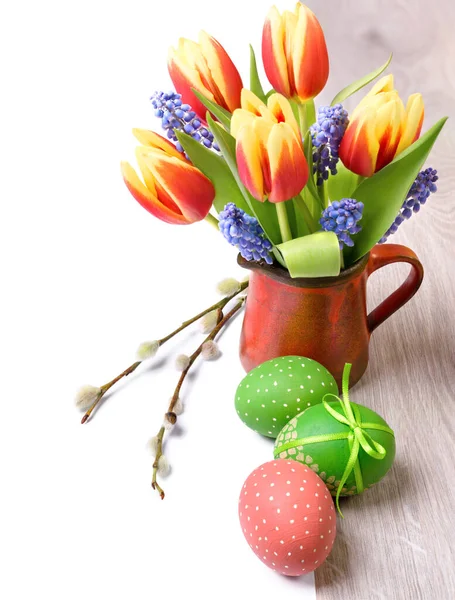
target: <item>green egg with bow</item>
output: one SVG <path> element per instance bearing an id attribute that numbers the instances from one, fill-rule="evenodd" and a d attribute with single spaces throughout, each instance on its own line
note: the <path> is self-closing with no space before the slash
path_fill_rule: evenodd
<path id="1" fill-rule="evenodd" d="M 392 466 L 396 450 L 394 433 L 383 419 L 371 409 L 349 401 L 348 392 L 348 381 L 350 365 L 346 366 L 343 381 L 343 400 L 327 401 L 309 408 L 293 419 L 282 429 L 275 442 L 274 454 L 275 458 L 293 459 L 306 465 L 318 474 L 325 483 L 333 496 L 350 496 L 361 493 L 382 479 Z"/>
<path id="2" fill-rule="evenodd" d="M 240 419 L 249 427 L 260 434 L 275 439 L 279 432 L 289 420 L 309 407 L 319 403 L 327 393 L 338 394 L 338 388 L 335 379 L 323 365 L 316 361 L 305 357 L 295 356 L 283 356 L 266 361 L 253 369 L 243 378 L 237 389 L 235 397 L 235 408 Z"/>

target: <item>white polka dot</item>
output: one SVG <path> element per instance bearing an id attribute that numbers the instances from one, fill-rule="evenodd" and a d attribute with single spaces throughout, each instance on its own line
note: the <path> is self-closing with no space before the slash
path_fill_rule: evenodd
<path id="1" fill-rule="evenodd" d="M 279 515 L 281 512 L 280 507 L 279 509 L 278 507 L 276 511 Z"/>
<path id="2" fill-rule="evenodd" d="M 292 518 L 290 521 L 290 524 L 294 524 L 295 522 L 294 518 L 293 520 Z"/>
<path id="3" fill-rule="evenodd" d="M 273 501 L 274 499 L 273 495 L 272 497 L 271 495 L 269 498 L 269 501 Z"/>

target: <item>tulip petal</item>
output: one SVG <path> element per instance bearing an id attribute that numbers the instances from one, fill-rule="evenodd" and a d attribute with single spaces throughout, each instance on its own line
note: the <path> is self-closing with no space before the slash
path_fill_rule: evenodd
<path id="1" fill-rule="evenodd" d="M 305 186 L 308 180 L 309 172 L 308 165 L 301 144 L 296 137 L 292 127 L 286 123 L 279 123 L 272 127 L 267 143 L 267 150 L 270 166 L 271 188 L 268 198 L 270 202 L 280 202 L 288 200 L 299 194 Z"/>
<path id="2" fill-rule="evenodd" d="M 375 110 L 372 108 L 365 108 L 349 125 L 344 135 L 339 148 L 339 156 L 344 165 L 353 172 L 364 177 L 369 177 L 374 174 L 379 147 L 379 143 L 376 137 L 375 128 Z"/>
<path id="3" fill-rule="evenodd" d="M 313 12 L 303 4 L 299 4 L 297 8 L 298 14 L 298 20 L 294 35 L 292 60 L 296 94 L 302 102 L 308 100 L 319 94 L 327 82 L 329 71 L 329 59 L 324 35 L 319 22 Z"/>
<path id="4" fill-rule="evenodd" d="M 251 113 L 256 116 L 262 116 L 269 119 L 273 121 L 274 119 L 272 114 L 265 103 L 252 92 L 244 87 L 241 93 L 241 108 Z"/>
<path id="5" fill-rule="evenodd" d="M 133 134 L 139 142 L 145 146 L 160 149 L 164 151 L 167 154 L 178 158 L 184 162 L 189 164 L 183 153 L 178 152 L 178 151 L 172 143 L 160 135 L 152 131 L 138 128 L 133 128 Z"/>
<path id="6" fill-rule="evenodd" d="M 189 223 L 201 220 L 206 217 L 212 205 L 215 195 L 215 190 L 211 181 L 198 169 L 189 164 L 185 164 L 180 160 L 159 151 L 151 150 L 146 154 L 141 156 L 154 178 L 158 197 L 163 203 L 169 203 L 169 199 L 175 204 Z M 160 192 L 164 193 L 163 198 Z"/>
<path id="7" fill-rule="evenodd" d="M 375 118 L 376 126 L 376 135 L 379 145 L 378 154 L 374 171 L 378 171 L 391 162 L 395 155 L 399 143 L 402 124 L 404 116 L 404 105 L 396 92 L 380 93 L 380 96 L 389 96 L 390 100 L 384 104 L 377 110 Z"/>
<path id="8" fill-rule="evenodd" d="M 230 132 L 233 137 L 236 138 L 239 131 L 244 125 L 251 125 L 253 121 L 257 118 L 253 113 L 243 109 L 238 109 L 234 111 L 231 119 L 230 128 Z"/>
<path id="9" fill-rule="evenodd" d="M 384 92 L 389 92 L 394 91 L 395 87 L 394 86 L 394 77 L 392 73 L 381 78 L 371 89 L 367 94 L 366 97 L 370 97 L 378 94 Z"/>
<path id="10" fill-rule="evenodd" d="M 286 122 L 291 126 L 298 140 L 302 139 L 300 129 L 296 120 L 291 106 L 288 100 L 282 95 L 277 93 L 271 95 L 268 100 L 268 107 L 278 122 Z"/>
<path id="11" fill-rule="evenodd" d="M 413 94 L 408 99 L 406 109 L 406 113 L 404 125 L 401 135 L 401 139 L 396 152 L 396 156 L 399 154 L 419 138 L 423 123 L 424 117 L 424 103 L 421 94 Z"/>
<path id="12" fill-rule="evenodd" d="M 197 70 L 186 63 L 184 59 L 175 49 L 171 48 L 169 52 L 168 63 L 168 71 L 175 88 L 177 92 L 181 94 L 184 102 L 190 104 L 199 117 L 204 120 L 204 116 L 206 113 L 206 109 L 200 100 L 192 93 L 192 87 L 211 100 L 215 101 L 214 97 L 210 90 L 203 84 L 201 77 Z"/>
<path id="13" fill-rule="evenodd" d="M 188 222 L 183 215 L 172 211 L 161 203 L 155 194 L 145 186 L 131 166 L 126 162 L 122 162 L 121 167 L 123 178 L 126 185 L 131 194 L 139 203 L 145 209 L 156 217 L 165 222 L 172 224 L 187 224 Z"/>
<path id="14" fill-rule="evenodd" d="M 253 197 L 257 200 L 262 202 L 264 199 L 264 181 L 261 162 L 261 149 L 255 126 L 256 119 L 249 124 L 242 126 L 237 133 L 236 156 L 239 175 L 243 184 Z"/>
<path id="15" fill-rule="evenodd" d="M 210 36 L 202 30 L 199 35 L 199 44 L 210 73 L 210 88 L 218 104 L 231 112 L 240 107 L 240 98 L 243 85 L 240 75 L 234 64 L 221 44 L 214 38 Z"/>
<path id="16" fill-rule="evenodd" d="M 138 147 L 136 150 L 136 159 L 146 186 L 159 200 L 163 204 L 173 212 L 177 214 L 181 214 L 181 211 L 179 207 L 165 191 L 159 183 L 155 179 L 150 168 L 150 157 L 154 155 L 151 153 L 150 148 L 142 147 Z"/>
<path id="17" fill-rule="evenodd" d="M 262 41 L 262 55 L 264 67 L 267 77 L 273 88 L 290 99 L 292 93 L 289 81 L 287 62 L 285 52 L 285 31 L 283 19 L 276 7 L 272 7 L 267 15 L 263 30 Z"/>

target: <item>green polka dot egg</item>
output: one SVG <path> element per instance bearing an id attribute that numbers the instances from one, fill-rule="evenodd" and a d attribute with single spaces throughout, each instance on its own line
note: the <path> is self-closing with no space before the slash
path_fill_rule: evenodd
<path id="1" fill-rule="evenodd" d="M 323 365 L 311 359 L 298 356 L 285 356 L 266 361 L 249 372 L 240 383 L 236 391 L 235 402 L 236 411 L 240 418 L 248 427 L 261 434 L 275 439 L 280 431 L 290 419 L 302 413 L 306 409 L 321 402 L 325 394 L 329 393 L 338 394 L 338 389 L 335 379 Z"/>

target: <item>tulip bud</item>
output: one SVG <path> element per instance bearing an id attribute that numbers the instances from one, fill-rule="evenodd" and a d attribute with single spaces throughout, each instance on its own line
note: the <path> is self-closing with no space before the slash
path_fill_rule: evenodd
<path id="1" fill-rule="evenodd" d="M 414 94 L 409 97 L 406 110 L 398 93 L 394 88 L 393 76 L 389 75 L 381 79 L 363 99 L 351 115 L 350 121 L 339 148 L 339 157 L 346 167 L 358 175 L 369 177 L 387 165 L 399 154 L 413 143 L 419 137 L 423 122 L 424 112 L 423 100 L 421 94 Z"/>
<path id="2" fill-rule="evenodd" d="M 276 203 L 288 200 L 299 194 L 306 184 L 309 176 L 309 170 L 300 139 L 297 138 L 292 126 L 284 122 L 274 124 L 262 117 L 255 117 L 251 123 L 243 125 L 237 133 L 237 143 L 236 152 L 239 175 L 244 185 L 255 199 L 262 202 L 267 198 L 271 202 Z"/>
<path id="3" fill-rule="evenodd" d="M 189 103 L 201 118 L 206 114 L 206 108 L 194 94 L 191 88 L 195 89 L 208 99 L 232 113 L 240 104 L 240 94 L 243 86 L 241 78 L 235 66 L 222 46 L 217 40 L 202 31 L 199 35 L 199 44 L 181 37 L 177 49 L 171 48 L 169 52 L 168 65 L 169 73 L 176 89 L 183 97 L 184 102 Z"/>
<path id="4" fill-rule="evenodd" d="M 287 98 L 295 98 L 302 102 L 309 100 L 319 94 L 324 87 L 328 78 L 329 70 L 329 64 L 326 43 L 322 29 L 317 19 L 310 9 L 299 2 L 296 6 L 294 12 L 286 11 L 281 15 L 276 7 L 272 7 L 269 12 L 264 25 L 262 41 L 262 56 L 266 74 L 273 88 Z"/>
<path id="5" fill-rule="evenodd" d="M 121 164 L 124 181 L 130 192 L 133 196 L 145 209 L 158 218 L 168 223 L 177 224 L 190 224 L 205 218 L 210 210 L 215 194 L 214 186 L 210 180 L 179 153 L 172 144 L 159 135 L 150 131 L 135 129 L 134 133 L 144 145 L 136 149 L 136 158 L 143 177 L 143 183 L 131 166 L 125 162 Z"/>

